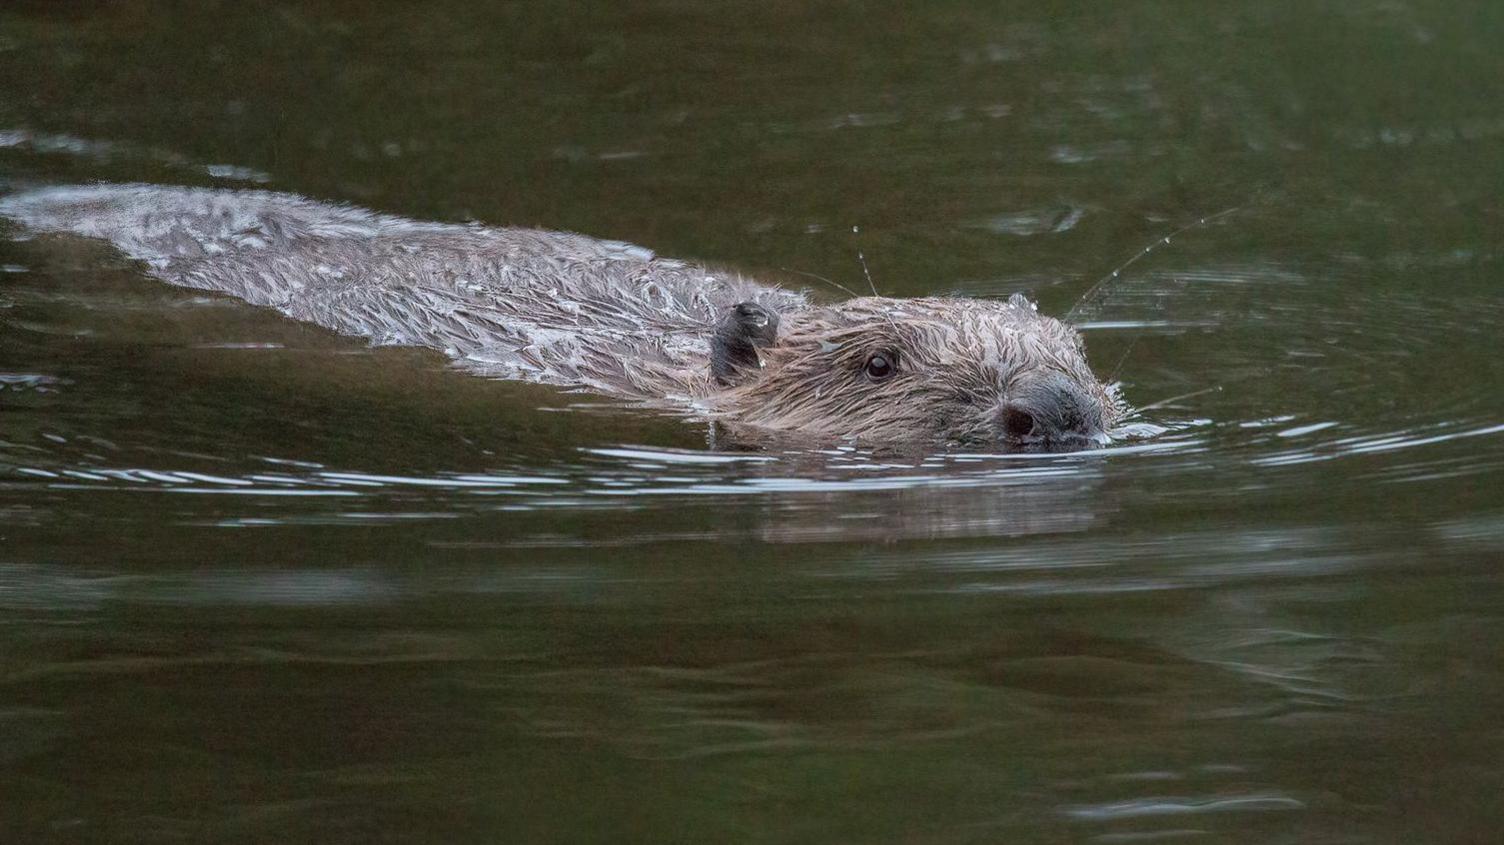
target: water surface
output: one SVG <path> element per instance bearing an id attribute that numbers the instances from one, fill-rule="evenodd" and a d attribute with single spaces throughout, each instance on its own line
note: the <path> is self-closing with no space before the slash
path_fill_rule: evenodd
<path id="1" fill-rule="evenodd" d="M 1504 301 L 1503 6 L 1480 2 L 986 4 L 462 3 L 131 3 L 18 3 L 0 10 L 0 182 L 11 187 L 105 179 L 284 190 L 415 217 L 576 229 L 843 295 L 805 273 L 864 288 L 860 251 L 884 294 L 1030 295 L 1083 324 L 1092 358 L 1163 433 L 1090 455 L 889 454 L 844 446 L 721 451 L 703 426 L 590 397 L 460 375 L 431 352 L 369 348 L 228 300 L 160 285 L 103 246 L 5 231 L 0 251 L 0 829 L 5 841 L 1487 842 L 1504 823 L 1504 574 L 1504 365 L 1497 354 Z M 1131 262 L 1168 233 L 1233 208 Z"/>

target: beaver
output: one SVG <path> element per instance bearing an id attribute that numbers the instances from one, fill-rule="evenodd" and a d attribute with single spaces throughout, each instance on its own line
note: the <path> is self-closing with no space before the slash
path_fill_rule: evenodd
<path id="1" fill-rule="evenodd" d="M 372 343 L 432 347 L 480 375 L 532 381 L 638 401 L 675 404 L 704 417 L 762 431 L 881 444 L 918 442 L 1007 451 L 1068 451 L 1100 445 L 1123 409 L 1114 391 L 1092 375 L 1079 334 L 1017 294 L 1005 301 L 947 297 L 904 299 L 869 295 L 824 305 L 799 292 L 701 264 L 664 258 L 633 244 L 547 230 L 423 222 L 277 192 L 122 184 L 39 188 L 0 198 L 0 213 L 34 231 L 105 239 L 168 284 L 219 292 Z"/>

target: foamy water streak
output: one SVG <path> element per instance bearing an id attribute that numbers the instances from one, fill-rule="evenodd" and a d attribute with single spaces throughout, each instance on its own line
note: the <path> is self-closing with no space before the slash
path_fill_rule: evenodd
<path id="1" fill-rule="evenodd" d="M 1249 812 L 1305 809 L 1304 803 L 1288 796 L 1268 793 L 1254 793 L 1198 797 L 1160 796 L 1094 805 L 1063 807 L 1062 812 L 1069 817 L 1084 821 L 1108 821 L 1121 819 L 1173 815 L 1187 815 L 1228 812 Z"/>
<path id="2" fill-rule="evenodd" d="M 36 132 L 28 129 L 0 129 L 0 149 L 9 148 L 49 155 L 62 155 L 105 163 L 125 161 L 151 161 L 181 170 L 194 171 L 220 180 L 263 184 L 272 181 L 270 174 L 251 168 L 228 164 L 198 164 L 186 156 L 158 147 L 148 147 L 122 141 L 91 139 L 65 133 Z"/>

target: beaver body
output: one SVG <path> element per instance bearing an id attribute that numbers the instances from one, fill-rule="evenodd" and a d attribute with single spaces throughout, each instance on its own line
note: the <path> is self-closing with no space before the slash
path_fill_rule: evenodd
<path id="1" fill-rule="evenodd" d="M 1117 412 L 1116 397 L 1090 374 L 1078 334 L 1017 296 L 1005 302 L 948 298 L 905 300 L 870 296 L 832 305 L 815 305 L 804 295 L 702 265 L 662 258 L 639 246 L 555 231 L 421 222 L 279 193 L 130 185 L 46 188 L 0 198 L 0 213 L 34 230 L 105 239 L 167 283 L 222 293 L 373 343 L 432 347 L 479 374 L 533 381 L 638 400 L 688 402 L 707 415 L 766 429 L 880 441 L 926 440 L 1017 449 L 1070 449 L 1100 443 Z"/>

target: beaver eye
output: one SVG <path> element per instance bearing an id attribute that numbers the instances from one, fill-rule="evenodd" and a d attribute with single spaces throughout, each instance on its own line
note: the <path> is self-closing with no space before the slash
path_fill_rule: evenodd
<path id="1" fill-rule="evenodd" d="M 864 370 L 868 378 L 874 381 L 882 381 L 888 379 L 896 373 L 896 359 L 888 353 L 877 353 L 870 356 L 867 360 Z"/>

